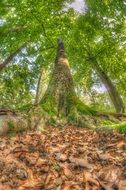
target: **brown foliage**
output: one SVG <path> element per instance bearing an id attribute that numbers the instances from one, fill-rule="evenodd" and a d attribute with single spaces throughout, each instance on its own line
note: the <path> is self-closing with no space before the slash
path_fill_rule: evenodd
<path id="1" fill-rule="evenodd" d="M 79 128 L 69 126 L 64 128 L 60 128 L 48 127 L 43 133 L 37 132 L 31 132 L 26 134 L 22 136 L 16 136 L 11 139 L 5 138 L 0 138 L 0 190 L 15 190 L 13 189 L 22 190 L 71 190 L 126 190 L 126 140 L 124 136 L 119 134 L 115 132 L 101 132 L 97 133 L 91 130 Z"/>

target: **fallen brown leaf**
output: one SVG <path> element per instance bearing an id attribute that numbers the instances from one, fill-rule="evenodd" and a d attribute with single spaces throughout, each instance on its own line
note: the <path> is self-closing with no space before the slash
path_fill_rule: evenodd
<path id="1" fill-rule="evenodd" d="M 74 163 L 75 166 L 78 166 L 83 167 L 88 169 L 93 170 L 93 166 L 91 164 L 90 165 L 86 159 L 83 159 L 70 157 L 70 159 L 69 157 L 70 162 Z"/>

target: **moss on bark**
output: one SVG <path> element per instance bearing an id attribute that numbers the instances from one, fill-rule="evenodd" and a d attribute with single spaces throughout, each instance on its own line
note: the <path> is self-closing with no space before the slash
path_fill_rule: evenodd
<path id="1" fill-rule="evenodd" d="M 80 101 L 75 92 L 75 90 L 72 75 L 71 75 L 69 63 L 66 55 L 64 45 L 62 41 L 60 40 L 58 40 L 58 46 L 56 59 L 54 67 L 50 81 L 47 89 L 41 101 L 42 108 L 50 115 L 53 116 L 64 117 L 73 118 L 80 117 L 80 114 L 86 114 L 90 115 L 94 112 L 89 107 L 83 104 L 84 103 Z"/>

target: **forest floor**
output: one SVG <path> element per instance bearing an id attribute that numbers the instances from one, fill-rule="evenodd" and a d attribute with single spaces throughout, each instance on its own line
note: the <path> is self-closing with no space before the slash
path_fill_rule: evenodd
<path id="1" fill-rule="evenodd" d="M 49 127 L 42 131 L 44 132 L 29 132 L 23 135 L 18 135 L 12 138 L 0 138 L 0 190 L 126 190 L 126 138 L 125 136 L 113 131 L 103 132 L 99 131 L 99 132 L 83 128 L 79 128 L 71 126 L 68 126 L 63 128 L 53 127 Z"/>

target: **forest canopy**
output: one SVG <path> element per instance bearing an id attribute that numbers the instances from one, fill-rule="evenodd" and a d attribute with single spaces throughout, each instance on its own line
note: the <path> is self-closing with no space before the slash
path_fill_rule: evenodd
<path id="1" fill-rule="evenodd" d="M 126 92 L 125 88 L 126 80 L 126 11 L 126 4 L 124 0 L 105 0 L 101 1 L 97 0 L 86 0 L 76 7 L 76 2 L 64 0 L 57 1 L 49 0 L 35 0 L 37 1 L 29 0 L 0 0 L 0 34 L 1 38 L 0 43 L 0 107 L 21 110 L 28 110 L 35 102 L 39 103 L 45 93 L 51 77 L 57 50 L 57 39 L 60 38 L 64 41 L 66 55 L 69 61 L 72 76 L 76 94 L 84 105 L 88 105 L 92 109 L 99 111 L 118 112 L 125 112 L 126 96 Z"/>

